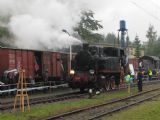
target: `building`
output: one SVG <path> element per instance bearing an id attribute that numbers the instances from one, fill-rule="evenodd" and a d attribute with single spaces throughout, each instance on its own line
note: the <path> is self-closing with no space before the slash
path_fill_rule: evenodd
<path id="1" fill-rule="evenodd" d="M 129 46 L 128 46 L 126 50 L 127 50 L 128 58 L 136 58 L 135 54 L 136 50 L 136 47 L 131 45 Z M 140 50 L 140 57 L 144 56 L 144 48 L 141 47 Z"/>

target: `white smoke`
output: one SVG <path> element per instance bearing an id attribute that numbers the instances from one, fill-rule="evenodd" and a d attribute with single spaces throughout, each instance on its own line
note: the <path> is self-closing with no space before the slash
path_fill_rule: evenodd
<path id="1" fill-rule="evenodd" d="M 16 46 L 21 47 L 19 48 L 36 49 L 40 49 L 44 48 L 51 49 L 67 47 L 72 44 L 76 43 L 80 43 L 80 40 L 70 36 L 62 31 L 62 29 L 66 29 L 71 35 L 73 32 L 72 28 L 80 21 L 80 15 L 81 11 L 84 6 L 85 2 L 82 2 L 82 4 L 78 4 L 72 0 L 68 1 L 70 2 L 66 2 L 63 0 L 0 0 L 0 16 L 4 17 L 9 16 L 9 20 L 5 23 L 8 27 L 10 31 L 14 36 L 16 40 L 15 41 Z"/>

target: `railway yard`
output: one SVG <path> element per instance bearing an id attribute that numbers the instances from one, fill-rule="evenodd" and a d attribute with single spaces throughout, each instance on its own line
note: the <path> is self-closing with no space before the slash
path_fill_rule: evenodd
<path id="1" fill-rule="evenodd" d="M 127 93 L 127 86 L 121 85 L 119 89 L 112 90 L 103 92 L 99 95 L 95 95 L 90 100 L 88 93 L 83 93 L 83 94 L 75 90 L 75 91 L 70 89 L 66 87 L 62 88 L 58 88 L 52 91 L 53 92 L 49 91 L 44 94 L 45 93 L 35 93 L 30 95 L 30 100 L 31 110 L 29 111 L 26 110 L 23 114 L 19 110 L 19 105 L 17 105 L 17 109 L 16 107 L 17 112 L 13 112 L 13 101 L 14 97 L 12 96 L 8 97 L 4 96 L 1 99 L 0 107 L 1 113 L 0 119 L 9 120 L 15 118 L 13 119 L 20 120 L 27 120 L 31 119 L 36 120 L 36 119 L 49 120 L 76 120 L 74 119 L 83 120 L 104 119 L 110 119 L 118 114 L 122 113 L 118 111 L 126 111 L 134 109 L 139 106 L 147 103 L 152 101 L 157 102 L 160 96 L 160 81 L 155 80 L 150 82 L 145 81 L 143 87 L 143 92 L 138 93 L 136 84 L 133 84 L 131 88 L 131 93 Z"/>
<path id="2" fill-rule="evenodd" d="M 159 33 L 156 29 L 160 27 L 159 22 L 158 11 L 160 14 L 160 1 L 152 0 L 148 1 L 128 0 L 119 1 L 115 0 L 104 0 L 100 1 L 96 0 L 23 0 L 0 0 L 0 120 L 160 120 L 160 37 Z"/>

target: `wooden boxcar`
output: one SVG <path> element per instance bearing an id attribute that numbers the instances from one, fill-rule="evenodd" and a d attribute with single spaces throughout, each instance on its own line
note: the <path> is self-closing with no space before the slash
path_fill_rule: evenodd
<path id="1" fill-rule="evenodd" d="M 69 74 L 69 55 L 66 53 L 54 52 L 46 51 L 28 50 L 21 49 L 5 48 L 0 48 L 0 74 L 1 80 L 4 76 L 4 72 L 7 71 L 9 71 L 13 69 L 17 69 L 18 70 L 21 66 L 25 69 L 27 78 L 31 77 L 35 78 L 36 81 L 43 81 L 44 79 L 44 72 L 47 71 L 48 73 L 49 80 L 62 80 L 66 79 Z"/>

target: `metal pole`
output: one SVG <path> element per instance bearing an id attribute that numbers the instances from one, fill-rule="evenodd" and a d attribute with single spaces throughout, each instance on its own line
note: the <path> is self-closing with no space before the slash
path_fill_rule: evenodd
<path id="1" fill-rule="evenodd" d="M 72 58 L 72 47 L 71 42 L 69 47 L 70 51 L 69 49 L 70 57 L 70 71 L 71 69 L 72 63 L 71 65 Z M 70 36 L 71 36 L 67 30 L 63 29 L 62 31 L 66 33 Z"/>
<path id="2" fill-rule="evenodd" d="M 72 55 L 72 47 L 70 43 L 70 69 L 71 71 L 71 67 Z"/>

